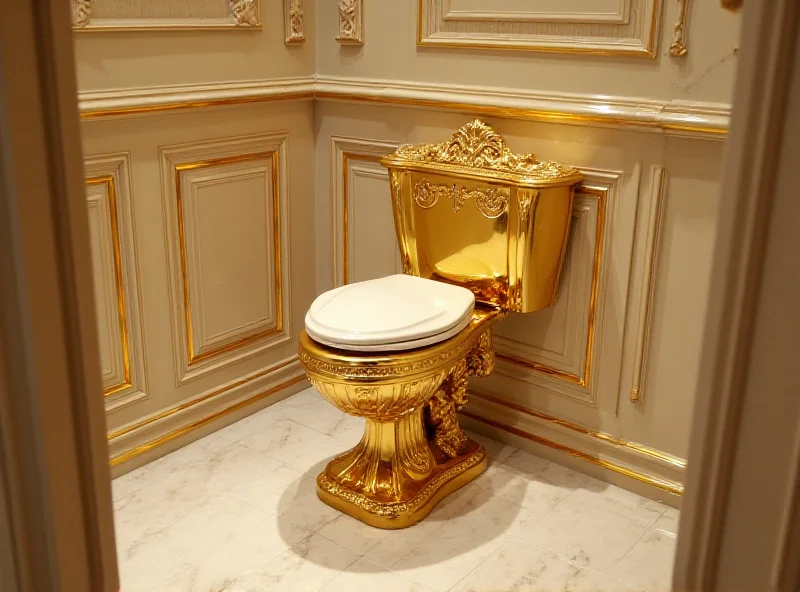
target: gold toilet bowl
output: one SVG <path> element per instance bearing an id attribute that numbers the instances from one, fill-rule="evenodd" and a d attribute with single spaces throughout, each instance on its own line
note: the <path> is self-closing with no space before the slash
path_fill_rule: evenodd
<path id="1" fill-rule="evenodd" d="M 469 325 L 455 336 L 430 346 L 408 351 L 365 354 L 328 347 L 313 340 L 303 331 L 300 337 L 300 359 L 313 386 L 330 402 L 345 413 L 366 419 L 365 431 L 358 445 L 331 461 L 317 479 L 317 495 L 327 504 L 371 526 L 389 529 L 405 528 L 425 518 L 439 501 L 478 476 L 488 467 L 486 453 L 481 445 L 466 437 L 458 424 L 457 413 L 466 402 L 467 376 L 488 376 L 495 365 L 490 326 L 503 314 L 498 309 L 476 304 Z"/>
<path id="2" fill-rule="evenodd" d="M 375 353 L 337 349 L 312 340 L 304 330 L 300 338 L 300 359 L 312 384 L 341 411 L 367 419 L 364 435 L 358 446 L 331 461 L 317 480 L 318 495 L 324 502 L 370 525 L 383 528 L 402 528 L 422 520 L 441 499 L 479 475 L 487 468 L 486 453 L 480 445 L 468 439 L 458 425 L 457 412 L 465 403 L 468 376 L 486 377 L 493 370 L 492 323 L 508 313 L 532 313 L 553 305 L 566 250 L 575 188 L 582 178 L 580 171 L 553 161 L 538 161 L 533 154 L 513 153 L 499 134 L 478 119 L 467 124 L 442 143 L 401 147 L 380 161 L 388 169 L 395 226 L 404 274 L 463 287 L 473 293 L 475 305 L 470 324 L 456 335 L 432 345 L 409 350 Z"/>

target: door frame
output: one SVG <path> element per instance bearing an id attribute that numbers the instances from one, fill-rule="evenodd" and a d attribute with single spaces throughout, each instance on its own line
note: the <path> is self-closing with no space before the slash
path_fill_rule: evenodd
<path id="1" fill-rule="evenodd" d="M 800 253 L 800 237 L 779 237 L 778 213 L 793 209 L 800 218 L 796 191 L 790 191 L 797 168 L 782 160 L 792 154 L 796 158 L 800 136 L 800 52 L 800 7 L 795 0 L 744 1 L 738 68 L 723 181 L 721 206 L 687 470 L 686 491 L 682 504 L 673 586 L 677 590 L 797 590 L 800 582 L 800 526 L 788 527 L 800 514 L 800 405 L 792 401 L 791 386 L 797 362 L 786 362 L 790 351 L 800 351 L 800 335 L 791 329 L 800 323 L 797 307 L 800 291 L 791 281 L 775 282 L 775 270 L 791 274 L 791 259 L 781 259 L 775 242 L 780 239 Z M 769 414 L 752 413 L 760 406 L 796 411 Z M 794 433 L 795 445 L 778 445 L 779 440 L 790 440 Z M 736 6 L 738 2 L 722 0 L 723 6 Z M 760 481 L 759 474 L 776 477 Z M 765 311 L 765 303 L 770 302 L 773 309 Z M 775 307 L 775 302 L 795 304 Z M 776 324 L 774 314 L 782 315 Z"/>
<path id="2" fill-rule="evenodd" d="M 119 589 L 115 550 L 109 464 L 99 360 L 83 174 L 69 2 L 62 0 L 17 0 L 3 3 L 0 21 L 0 590 L 32 592 L 109 592 Z"/>

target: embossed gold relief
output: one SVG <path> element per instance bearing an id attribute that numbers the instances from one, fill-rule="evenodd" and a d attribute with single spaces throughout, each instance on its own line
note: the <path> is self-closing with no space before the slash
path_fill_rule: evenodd
<path id="1" fill-rule="evenodd" d="M 463 172 L 463 168 L 476 169 L 484 172 L 498 180 L 513 181 L 527 180 L 529 184 L 539 181 L 550 181 L 559 179 L 567 181 L 578 181 L 582 177 L 577 170 L 551 161 L 538 161 L 533 154 L 520 154 L 512 152 L 507 146 L 503 138 L 490 127 L 481 121 L 476 119 L 459 129 L 450 140 L 439 144 L 430 144 L 416 146 L 406 145 L 399 147 L 392 158 L 397 161 L 404 161 L 408 163 L 424 163 L 428 168 L 438 168 L 443 171 Z M 437 167 L 431 165 L 442 165 Z"/>
<path id="2" fill-rule="evenodd" d="M 485 470 L 487 456 L 480 445 L 470 440 L 459 426 L 458 413 L 467 402 L 468 376 L 487 377 L 495 367 L 490 325 L 510 311 L 531 312 L 552 304 L 565 252 L 575 184 L 581 179 L 580 171 L 552 162 L 539 162 L 533 155 L 512 153 L 498 134 L 477 119 L 457 131 L 449 142 L 417 147 L 405 146 L 379 161 L 388 168 L 396 226 L 405 273 L 464 286 L 474 292 L 477 301 L 469 326 L 454 336 L 427 347 L 393 353 L 372 354 L 329 348 L 313 341 L 304 330 L 300 337 L 300 359 L 313 385 L 334 405 L 348 414 L 366 418 L 365 434 L 358 446 L 331 461 L 316 482 L 319 496 L 326 503 L 371 525 L 383 528 L 404 528 L 424 518 L 438 501 Z"/>
<path id="3" fill-rule="evenodd" d="M 678 18 L 673 28 L 674 32 L 673 42 L 670 46 L 669 51 L 670 55 L 674 57 L 681 57 L 687 54 L 687 20 L 689 0 L 678 0 Z"/>
<path id="4" fill-rule="evenodd" d="M 331 461 L 317 480 L 319 497 L 326 503 L 370 525 L 382 528 L 404 528 L 424 518 L 438 501 L 485 470 L 487 461 L 485 452 L 480 445 L 468 439 L 458 425 L 457 412 L 466 402 L 467 376 L 487 370 L 486 358 L 491 355 L 489 334 L 491 325 L 500 315 L 500 310 L 480 309 L 467 329 L 445 342 L 403 354 L 362 355 L 330 349 L 313 342 L 303 330 L 300 339 L 300 359 L 313 385 L 333 404 L 344 412 L 366 418 L 365 433 L 356 447 Z"/>
<path id="5" fill-rule="evenodd" d="M 238 26 L 255 26 L 259 24 L 256 0 L 230 0 L 230 12 Z"/>
<path id="6" fill-rule="evenodd" d="M 363 0 L 338 0 L 339 22 L 339 32 L 336 40 L 343 44 L 354 44 L 358 45 L 363 44 Z"/>
<path id="7" fill-rule="evenodd" d="M 463 186 L 453 185 L 434 185 L 428 179 L 424 178 L 415 183 L 414 190 L 415 201 L 420 207 L 427 208 L 433 207 L 438 201 L 440 196 L 451 199 L 453 211 L 457 212 L 470 199 L 474 200 L 476 205 L 481 213 L 488 218 L 496 218 L 505 212 L 509 199 L 507 190 L 494 188 L 480 189 L 469 189 Z"/>

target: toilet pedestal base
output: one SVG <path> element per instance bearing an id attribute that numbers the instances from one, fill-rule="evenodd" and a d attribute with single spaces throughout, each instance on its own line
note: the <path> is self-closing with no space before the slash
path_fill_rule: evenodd
<path id="1" fill-rule="evenodd" d="M 424 519 L 440 501 L 484 472 L 487 467 L 487 456 L 483 446 L 469 439 L 464 453 L 454 458 L 445 458 L 434 464 L 426 477 L 406 484 L 404 491 L 408 499 L 396 501 L 373 491 L 375 481 L 369 479 L 354 483 L 344 484 L 341 475 L 341 466 L 351 464 L 360 454 L 363 441 L 356 448 L 332 461 L 317 478 L 317 494 L 324 503 L 373 527 L 388 529 L 406 528 Z"/>

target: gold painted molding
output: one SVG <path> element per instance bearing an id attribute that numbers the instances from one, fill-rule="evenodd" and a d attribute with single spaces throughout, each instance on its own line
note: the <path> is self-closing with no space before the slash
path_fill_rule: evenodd
<path id="1" fill-rule="evenodd" d="M 88 120 L 277 101 L 300 100 L 321 100 L 401 106 L 463 112 L 475 115 L 588 126 L 600 126 L 699 138 L 724 139 L 727 133 L 730 117 L 730 105 L 717 103 L 673 101 L 585 94 L 550 93 L 491 87 L 415 83 L 391 80 L 337 77 L 316 75 L 241 83 L 225 83 L 189 86 L 167 86 L 154 89 L 132 89 L 78 93 L 81 119 Z"/>
<path id="2" fill-rule="evenodd" d="M 100 185 L 105 186 L 108 197 L 113 257 L 114 257 L 114 278 L 117 295 L 117 307 L 120 332 L 120 346 L 122 354 L 123 370 L 123 378 L 119 383 L 106 387 L 103 392 L 106 397 L 110 396 L 132 387 L 127 314 L 127 305 L 125 295 L 122 263 L 121 244 L 119 227 L 115 179 L 114 175 L 105 175 L 85 179 L 85 186 L 91 186 Z"/>
<path id="3" fill-rule="evenodd" d="M 674 37 L 669 49 L 670 55 L 674 57 L 683 57 L 688 53 L 687 44 L 687 21 L 689 0 L 678 0 L 678 18 L 674 26 Z"/>
<path id="4" fill-rule="evenodd" d="M 197 362 L 238 348 L 243 345 L 283 332 L 282 250 L 279 178 L 280 172 L 279 154 L 277 150 L 272 151 L 241 154 L 173 165 L 178 229 L 178 246 L 181 265 L 180 273 L 183 290 L 183 298 L 188 364 L 191 365 Z M 182 190 L 181 175 L 184 171 L 195 170 L 221 165 L 256 161 L 266 159 L 271 160 L 272 172 L 271 179 L 273 196 L 272 203 L 272 211 L 274 262 L 274 289 L 276 326 L 203 352 L 196 352 L 194 345 L 195 330 L 193 324 L 186 246 L 185 223 Z"/>
<path id="5" fill-rule="evenodd" d="M 670 455 L 649 447 L 622 439 L 609 434 L 540 412 L 486 393 L 470 391 L 470 395 L 544 421 L 615 446 L 631 449 L 641 454 L 652 457 L 666 464 L 682 469 L 686 468 L 686 460 Z"/>
<path id="6" fill-rule="evenodd" d="M 592 18 L 582 21 L 578 19 L 567 21 L 560 19 L 546 21 L 531 19 L 513 21 L 508 14 L 480 12 L 469 18 L 464 15 L 459 19 L 456 13 L 445 11 L 450 5 L 442 0 L 417 0 L 416 42 L 418 47 L 429 47 L 454 49 L 527 51 L 605 56 L 656 58 L 661 7 L 661 0 L 642 0 L 636 9 L 650 9 L 649 18 L 643 18 L 641 36 L 637 36 L 635 23 L 624 17 L 615 23 L 604 23 Z M 633 37 L 619 37 L 619 29 L 627 26 L 632 28 Z M 601 27 L 609 27 L 611 35 L 605 37 L 597 35 Z M 455 28 L 462 24 L 463 30 L 446 30 L 448 25 Z M 559 33 L 559 26 L 564 30 Z"/>
<path id="7" fill-rule="evenodd" d="M 559 443 L 511 425 L 462 409 L 459 414 L 486 424 L 561 452 L 652 486 L 677 496 L 681 496 L 685 489 L 681 484 L 649 475 L 601 458 L 597 456 Z"/>

